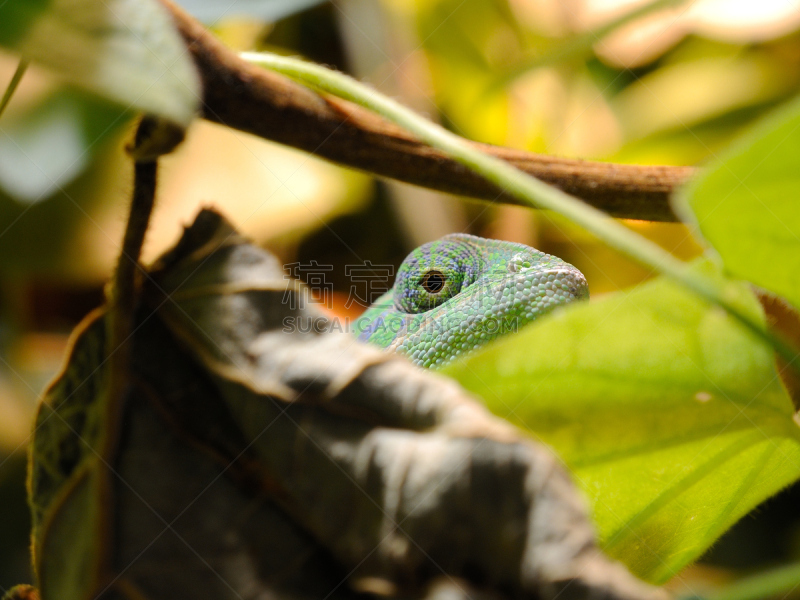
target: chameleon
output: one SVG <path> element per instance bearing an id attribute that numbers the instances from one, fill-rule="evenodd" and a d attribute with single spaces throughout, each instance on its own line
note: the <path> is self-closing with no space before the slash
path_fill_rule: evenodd
<path id="1" fill-rule="evenodd" d="M 439 368 L 461 355 L 484 345 L 495 338 L 514 332 L 557 307 L 577 300 L 588 299 L 588 286 L 584 275 L 575 267 L 559 258 L 519 243 L 482 238 L 467 234 L 455 233 L 422 245 L 410 253 L 399 267 L 393 287 L 370 306 L 355 323 L 355 334 L 358 339 L 404 355 L 416 365 L 428 368 Z"/>

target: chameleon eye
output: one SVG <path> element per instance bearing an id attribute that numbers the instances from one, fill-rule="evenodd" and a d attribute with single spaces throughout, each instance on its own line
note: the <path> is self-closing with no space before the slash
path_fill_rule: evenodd
<path id="1" fill-rule="evenodd" d="M 408 315 L 422 314 L 439 307 L 459 294 L 465 286 L 472 284 L 475 280 L 481 263 L 474 248 L 458 241 L 440 240 L 423 245 L 412 252 L 403 262 L 398 270 L 393 290 L 394 304 L 398 311 Z"/>
<path id="2" fill-rule="evenodd" d="M 445 286 L 447 279 L 445 275 L 440 271 L 434 270 L 426 272 L 422 279 L 421 284 L 426 291 L 432 294 L 438 294 Z"/>

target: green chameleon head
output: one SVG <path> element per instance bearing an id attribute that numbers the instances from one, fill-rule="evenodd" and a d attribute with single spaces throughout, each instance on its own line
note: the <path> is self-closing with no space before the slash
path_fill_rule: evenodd
<path id="1" fill-rule="evenodd" d="M 518 331 L 523 326 L 560 305 L 588 297 L 587 282 L 579 270 L 558 258 L 521 244 L 487 239 L 465 234 L 452 234 L 416 248 L 400 266 L 393 288 L 370 307 L 356 323 L 356 334 L 359 339 L 405 355 L 415 364 L 426 367 L 440 367 L 461 354 L 476 348 L 499 336 Z"/>

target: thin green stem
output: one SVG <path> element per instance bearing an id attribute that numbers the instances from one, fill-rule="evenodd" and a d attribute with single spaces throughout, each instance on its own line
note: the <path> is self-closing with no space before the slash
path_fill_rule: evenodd
<path id="1" fill-rule="evenodd" d="M 783 597 L 800 586 L 800 565 L 794 564 L 772 570 L 734 582 L 719 593 L 712 596 L 710 600 L 759 600 L 779 596 Z"/>
<path id="2" fill-rule="evenodd" d="M 6 89 L 0 102 L 0 115 L 1 117 L 11 99 L 28 67 L 29 63 L 26 59 L 21 59 L 13 76 Z"/>
<path id="3" fill-rule="evenodd" d="M 797 352 L 767 329 L 761 321 L 735 305 L 725 285 L 717 285 L 688 269 L 687 265 L 670 254 L 654 243 L 628 229 L 604 213 L 565 193 L 538 180 L 503 161 L 483 153 L 458 136 L 425 119 L 407 108 L 345 75 L 302 60 L 265 53 L 245 53 L 241 56 L 246 60 L 283 74 L 303 83 L 353 102 L 373 111 L 413 133 L 422 141 L 447 153 L 497 186 L 534 207 L 552 210 L 571 220 L 626 256 L 676 281 L 710 303 L 721 307 L 776 350 L 791 365 L 797 357 Z"/>

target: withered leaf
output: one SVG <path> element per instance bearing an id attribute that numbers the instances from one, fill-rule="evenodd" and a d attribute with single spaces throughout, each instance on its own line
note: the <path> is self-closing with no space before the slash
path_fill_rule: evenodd
<path id="1" fill-rule="evenodd" d="M 48 391 L 38 414 L 30 477 L 34 522 L 34 561 L 43 600 L 210 598 L 350 599 L 383 596 L 402 598 L 599 598 L 637 600 L 665 598 L 663 591 L 645 585 L 598 552 L 583 504 L 558 460 L 550 452 L 486 411 L 453 382 L 355 341 L 303 302 L 303 287 L 287 280 L 275 258 L 240 237 L 217 213 L 206 210 L 150 271 L 134 334 L 130 381 L 122 397 L 109 397 L 103 313 L 92 314 L 76 333 L 66 368 Z"/>

